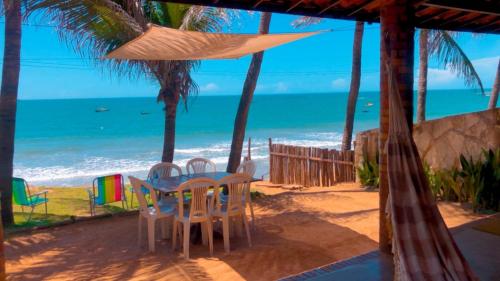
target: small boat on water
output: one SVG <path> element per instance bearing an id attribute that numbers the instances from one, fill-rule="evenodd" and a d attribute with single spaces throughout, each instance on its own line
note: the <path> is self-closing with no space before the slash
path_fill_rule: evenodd
<path id="1" fill-rule="evenodd" d="M 105 107 L 99 107 L 95 109 L 95 112 L 105 112 L 109 111 L 109 109 Z"/>
<path id="2" fill-rule="evenodd" d="M 368 107 L 374 106 L 373 105 L 373 103 L 369 102 L 365 105 Z"/>

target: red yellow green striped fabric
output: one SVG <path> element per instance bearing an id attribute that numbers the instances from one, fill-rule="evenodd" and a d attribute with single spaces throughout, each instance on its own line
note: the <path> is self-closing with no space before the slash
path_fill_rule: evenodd
<path id="1" fill-rule="evenodd" d="M 122 200 L 122 196 L 123 188 L 122 183 L 123 183 L 121 174 L 117 174 L 115 175 L 105 176 L 97 178 L 97 192 L 96 203 L 100 205 L 120 201 Z"/>

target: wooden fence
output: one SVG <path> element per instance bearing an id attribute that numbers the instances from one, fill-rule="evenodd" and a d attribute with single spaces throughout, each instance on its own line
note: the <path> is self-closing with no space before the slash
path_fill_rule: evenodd
<path id="1" fill-rule="evenodd" d="M 324 149 L 320 148 L 295 146 L 279 144 L 273 144 L 269 138 L 270 168 L 270 181 L 274 184 L 298 184 L 306 187 L 313 186 L 330 186 L 342 182 L 351 182 L 355 181 L 354 151 L 338 151 L 334 149 Z"/>

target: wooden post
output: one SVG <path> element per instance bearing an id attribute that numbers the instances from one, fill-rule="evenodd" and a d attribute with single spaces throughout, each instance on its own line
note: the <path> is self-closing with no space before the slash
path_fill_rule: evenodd
<path id="1" fill-rule="evenodd" d="M 268 139 L 269 145 L 269 180 L 272 184 L 273 180 L 273 164 L 276 164 L 274 163 L 273 162 L 273 158 L 272 151 L 273 153 L 272 146 L 272 142 L 271 138 Z"/>
<path id="2" fill-rule="evenodd" d="M 387 164 L 387 157 L 385 149 L 385 144 L 387 139 L 389 120 L 389 107 L 388 84 L 387 72 L 385 68 L 387 62 L 396 76 L 396 80 L 408 121 L 408 125 L 412 128 L 413 118 L 413 71 L 414 49 L 414 29 L 412 20 L 413 16 L 413 12 L 412 1 L 406 0 L 388 0 L 383 2 L 380 13 L 381 25 L 381 61 L 380 65 L 381 69 L 380 73 L 380 120 L 379 143 L 379 171 L 380 175 L 379 210 L 380 219 L 379 230 L 379 247 L 382 252 L 390 253 L 389 239 L 387 231 L 387 224 L 385 212 L 388 193 Z"/>
<path id="3" fill-rule="evenodd" d="M 249 136 L 248 141 L 248 149 L 247 160 L 251 160 L 251 139 Z"/>

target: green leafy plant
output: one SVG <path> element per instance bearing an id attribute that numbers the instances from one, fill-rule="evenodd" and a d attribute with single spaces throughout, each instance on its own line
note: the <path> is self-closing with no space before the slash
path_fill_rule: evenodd
<path id="1" fill-rule="evenodd" d="M 432 170 L 428 164 L 424 162 L 424 170 L 427 177 L 429 181 L 429 186 L 435 198 L 437 199 L 449 201 L 459 201 L 460 196 L 461 184 L 458 178 L 458 172 L 456 169 L 448 170 Z"/>
<path id="2" fill-rule="evenodd" d="M 361 183 L 364 186 L 370 186 L 377 187 L 379 184 L 379 166 L 377 162 L 375 161 L 369 161 L 365 160 L 360 167 L 357 168 L 357 172 Z"/>
<path id="3" fill-rule="evenodd" d="M 467 158 L 463 155 L 459 155 L 460 166 L 458 169 L 446 170 L 432 170 L 428 164 L 424 163 L 424 167 L 425 173 L 429 181 L 429 186 L 435 198 L 440 200 L 464 202 L 471 202 L 475 212 L 487 210 L 500 211 L 500 148 L 493 150 L 483 150 L 481 157 L 475 161 L 472 157 Z"/>
<path id="4" fill-rule="evenodd" d="M 480 169 L 481 184 L 475 194 L 476 207 L 483 209 L 487 209 L 495 211 L 500 211 L 500 148 L 499 148 L 494 151 L 494 150 L 483 151 L 483 161 L 479 163 Z"/>

